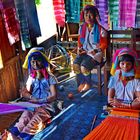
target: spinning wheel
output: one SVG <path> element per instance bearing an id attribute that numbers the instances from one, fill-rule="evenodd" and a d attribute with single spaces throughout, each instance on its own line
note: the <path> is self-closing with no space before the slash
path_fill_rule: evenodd
<path id="1" fill-rule="evenodd" d="M 49 65 L 48 70 L 52 72 L 58 70 L 56 71 L 63 70 L 69 67 L 70 61 L 70 57 L 68 53 L 65 48 L 64 48 L 61 46 L 57 44 L 50 47 L 50 48 L 46 50 L 46 54 L 49 59 L 51 64 Z"/>

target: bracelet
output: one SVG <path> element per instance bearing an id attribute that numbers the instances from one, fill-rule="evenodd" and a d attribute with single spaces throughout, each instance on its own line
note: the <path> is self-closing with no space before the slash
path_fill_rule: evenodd
<path id="1" fill-rule="evenodd" d="M 32 95 L 30 95 L 29 99 L 32 99 Z"/>

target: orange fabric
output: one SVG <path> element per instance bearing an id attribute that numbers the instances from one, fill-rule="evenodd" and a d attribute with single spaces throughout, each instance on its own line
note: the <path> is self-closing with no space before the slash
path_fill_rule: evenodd
<path id="1" fill-rule="evenodd" d="M 114 108 L 111 112 L 111 115 L 124 116 L 133 117 L 138 118 L 139 116 L 139 110 L 125 109 L 118 108 Z"/>
<path id="2" fill-rule="evenodd" d="M 137 140 L 139 139 L 138 132 L 138 120 L 136 119 L 122 118 L 116 117 L 112 117 L 110 116 L 108 117 L 99 125 L 82 140 L 129 140 L 127 139 L 132 140 Z"/>
<path id="3" fill-rule="evenodd" d="M 111 111 L 114 112 L 112 115 L 119 115 L 117 116 L 108 116 L 105 120 L 104 119 L 100 125 L 99 125 L 91 132 L 86 136 L 82 139 L 85 140 L 129 140 L 138 140 L 139 138 L 139 124 L 138 119 L 134 118 L 135 116 L 136 115 L 138 118 L 140 110 L 139 112 L 139 110 L 126 109 L 116 108 Z M 128 113 L 133 114 L 132 116 L 130 115 L 133 118 L 123 117 L 118 117 L 121 113 L 121 116 L 126 114 L 127 115 Z"/>
<path id="4" fill-rule="evenodd" d="M 100 40 L 99 45 L 100 43 L 100 48 L 104 51 L 108 46 L 108 33 L 106 29 L 100 24 L 99 23 L 100 36 Z M 107 35 L 106 36 L 102 36 L 101 31 L 102 28 L 106 33 Z"/>
<path id="5" fill-rule="evenodd" d="M 140 78 L 140 66 L 138 66 L 136 67 L 135 78 Z"/>
<path id="6" fill-rule="evenodd" d="M 108 47 L 108 39 L 109 38 L 100 36 L 100 47 L 103 51 L 104 50 Z"/>

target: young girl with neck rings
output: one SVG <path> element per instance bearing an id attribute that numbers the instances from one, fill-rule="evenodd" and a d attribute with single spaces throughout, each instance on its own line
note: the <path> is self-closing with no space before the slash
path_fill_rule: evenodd
<path id="1" fill-rule="evenodd" d="M 111 77 L 108 86 L 109 90 L 108 91 L 108 102 L 111 106 L 121 108 L 140 109 L 140 75 L 137 74 L 138 63 L 137 62 L 137 55 L 135 51 L 128 48 L 123 48 L 118 50 L 117 50 L 113 58 L 113 63 L 111 71 L 112 76 Z"/>

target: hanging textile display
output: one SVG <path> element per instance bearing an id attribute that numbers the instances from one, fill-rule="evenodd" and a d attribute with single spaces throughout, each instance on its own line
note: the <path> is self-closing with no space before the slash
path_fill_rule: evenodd
<path id="1" fill-rule="evenodd" d="M 65 5 L 64 0 L 53 0 L 54 11 L 56 22 L 60 27 L 64 27 L 65 25 Z"/>
<path id="2" fill-rule="evenodd" d="M 26 50 L 26 48 L 30 48 L 31 46 L 31 40 L 36 38 L 37 37 L 41 36 L 41 33 L 38 19 L 36 7 L 35 2 L 34 0 L 14 0 L 16 8 L 16 13 L 17 11 L 18 18 L 20 22 L 20 28 L 21 26 L 20 32 L 21 36 L 22 48 L 24 50 Z"/>
<path id="3" fill-rule="evenodd" d="M 2 10 L 3 9 L 3 5 L 1 0 L 0 1 L 0 9 Z"/>
<path id="4" fill-rule="evenodd" d="M 136 9 L 137 1 L 135 0 L 119 0 L 119 25 L 120 27 L 124 27 L 128 28 L 131 27 L 129 28 L 133 27 L 133 28 L 135 27 L 135 23 Z"/>
<path id="5" fill-rule="evenodd" d="M 80 0 L 66 0 L 66 4 L 65 2 L 66 6 L 65 5 L 66 13 L 66 21 L 68 22 L 75 23 L 79 23 L 80 19 Z"/>
<path id="6" fill-rule="evenodd" d="M 11 6 L 9 7 L 8 8 L 9 4 L 5 1 L 4 2 L 0 0 L 0 9 L 3 17 L 5 28 L 7 32 L 7 34 L 9 41 L 10 45 L 12 45 L 18 41 L 20 40 L 19 33 L 20 32 L 19 27 L 19 23 L 16 16 L 16 12 L 14 6 L 14 5 L 11 0 L 10 3 L 11 1 Z"/>
<path id="7" fill-rule="evenodd" d="M 7 9 L 3 9 L 2 12 L 4 20 L 5 26 L 7 33 L 10 45 L 12 45 L 20 40 L 19 34 L 20 30 L 19 27 L 19 23 L 16 17 L 16 13 L 14 8 L 5 8 Z"/>
<path id="8" fill-rule="evenodd" d="M 26 9 L 26 13 L 28 24 L 30 34 L 30 38 L 33 39 L 37 37 L 41 36 L 41 32 L 38 18 L 37 11 L 36 7 L 35 0 L 24 0 L 24 4 Z"/>
<path id="9" fill-rule="evenodd" d="M 21 39 L 22 49 L 25 50 L 27 49 L 25 48 L 30 48 L 31 46 L 30 36 L 29 31 L 28 20 L 27 22 L 26 12 L 24 12 L 28 9 L 25 8 L 24 0 L 15 0 L 16 11 L 18 16 L 18 18 L 20 22 L 20 29 Z"/>
<path id="10" fill-rule="evenodd" d="M 117 0 L 109 0 L 108 4 L 109 10 L 110 20 L 111 24 L 110 22 L 111 26 L 110 24 L 111 28 L 111 29 L 115 29 L 118 28 L 118 18 L 119 10 L 118 12 L 119 8 L 119 1 Z"/>
<path id="11" fill-rule="evenodd" d="M 108 0 L 95 0 L 96 7 L 98 8 L 101 20 L 101 24 L 107 29 L 108 29 Z"/>
<path id="12" fill-rule="evenodd" d="M 81 10 L 80 11 L 87 5 L 95 5 L 95 4 L 94 0 L 81 0 L 81 5 L 80 3 L 81 9 L 80 7 Z"/>
<path id="13" fill-rule="evenodd" d="M 14 1 L 15 0 L 0 0 L 2 3 L 4 9 L 9 8 L 15 8 Z"/>
<path id="14" fill-rule="evenodd" d="M 140 0 L 137 0 L 136 15 L 136 28 L 140 28 Z"/>

